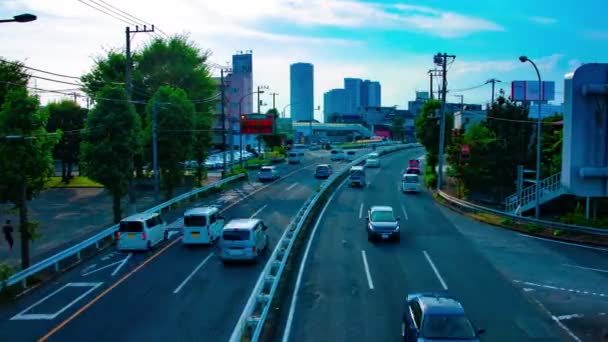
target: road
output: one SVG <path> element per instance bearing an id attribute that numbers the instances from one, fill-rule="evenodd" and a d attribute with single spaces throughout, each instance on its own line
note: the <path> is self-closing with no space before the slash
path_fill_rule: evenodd
<path id="1" fill-rule="evenodd" d="M 292 341 L 400 341 L 401 322 L 406 294 L 421 291 L 446 291 L 460 300 L 474 324 L 487 330 L 482 339 L 492 341 L 545 341 L 592 340 L 584 337 L 581 330 L 574 331 L 554 316 L 540 300 L 532 294 L 541 290 L 541 286 L 530 292 L 532 285 L 521 283 L 525 281 L 548 285 L 568 272 L 572 282 L 583 269 L 539 269 L 562 258 L 576 266 L 583 262 L 597 268 L 608 260 L 605 254 L 599 259 L 600 251 L 589 251 L 579 248 L 568 250 L 551 242 L 538 241 L 510 232 L 473 224 L 469 219 L 450 213 L 433 202 L 429 193 L 422 193 L 414 195 L 402 194 L 398 187 L 400 173 L 407 159 L 421 157 L 412 150 L 387 156 L 383 161 L 382 169 L 368 169 L 371 186 L 363 190 L 343 187 L 337 190 L 324 215 L 319 218 L 300 284 L 296 284 L 294 305 L 290 306 L 292 319 L 280 336 Z M 402 237 L 400 242 L 368 242 L 365 230 L 365 212 L 372 205 L 391 205 L 401 218 Z M 584 281 L 605 289 L 606 274 L 595 273 L 585 276 Z M 573 304 L 562 301 L 562 312 L 570 312 Z M 595 307 L 587 310 L 597 310 L 600 305 L 595 297 Z M 544 257 L 549 258 L 537 265 L 537 260 Z M 584 302 L 573 305 L 582 310 Z M 540 252 L 526 250 L 540 247 Z M 592 330 L 600 330 L 602 325 L 596 325 Z"/>
<path id="2" fill-rule="evenodd" d="M 100 255 L 63 274 L 54 282 L 25 295 L 15 302 L 0 307 L 0 341 L 35 341 L 44 337 L 51 341 L 131 341 L 136 340 L 159 341 L 191 341 L 198 340 L 223 341 L 228 339 L 266 260 L 254 265 L 236 265 L 224 267 L 218 258 L 216 247 L 187 248 L 182 245 L 177 231 L 169 241 L 151 252 L 126 254 L 110 251 Z M 269 226 L 270 248 L 274 247 L 285 228 L 303 203 L 322 182 L 313 177 L 313 166 L 320 162 L 328 162 L 328 151 L 310 151 L 301 165 L 279 165 L 282 178 L 266 186 L 252 180 L 249 193 L 221 196 L 224 217 L 231 218 L 250 217 L 255 214 Z M 167 217 L 172 227 L 179 227 L 183 209 Z M 332 163 L 336 169 L 341 163 Z"/>

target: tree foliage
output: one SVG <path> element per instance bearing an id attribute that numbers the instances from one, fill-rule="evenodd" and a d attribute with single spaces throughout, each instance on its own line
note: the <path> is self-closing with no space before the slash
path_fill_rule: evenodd
<path id="1" fill-rule="evenodd" d="M 194 140 L 194 136 L 192 128 L 195 122 L 195 108 L 184 90 L 167 86 L 161 86 L 147 105 L 147 119 L 148 125 L 146 131 L 151 133 L 145 135 L 151 138 L 152 126 L 152 120 L 155 109 L 157 114 L 158 150 L 158 162 L 162 182 L 166 197 L 170 199 L 175 188 L 181 180 L 183 175 L 183 168 L 180 163 L 191 155 Z"/>
<path id="2" fill-rule="evenodd" d="M 30 77 L 23 68 L 23 64 L 19 62 L 6 61 L 0 59 L 0 80 L 3 84 L 0 84 L 0 109 L 2 108 L 4 101 L 5 97 L 13 90 L 20 89 L 26 89 L 27 83 Z"/>
<path id="3" fill-rule="evenodd" d="M 404 128 L 405 120 L 403 117 L 399 116 L 395 116 L 392 118 L 390 130 L 391 131 L 392 139 L 396 141 L 401 140 L 405 138 L 404 134 L 405 130 Z"/>
<path id="4" fill-rule="evenodd" d="M 48 123 L 46 128 L 50 132 L 54 132 L 60 130 L 64 133 L 61 139 L 55 148 L 54 157 L 62 161 L 62 181 L 67 184 L 72 177 L 71 173 L 73 164 L 77 164 L 80 150 L 81 134 L 80 130 L 84 128 L 84 123 L 87 114 L 87 110 L 79 106 L 76 102 L 69 100 L 63 100 L 59 102 L 50 103 L 45 109 L 48 113 Z"/>
<path id="5" fill-rule="evenodd" d="M 19 229 L 21 240 L 21 264 L 23 269 L 29 267 L 30 261 L 30 241 L 35 237 L 34 224 L 28 220 L 27 201 L 32 199 L 43 189 L 48 177 L 52 174 L 53 168 L 52 150 L 61 136 L 61 131 L 54 135 L 48 135 L 45 127 L 48 119 L 46 111 L 39 110 L 39 102 L 36 96 L 29 96 L 25 87 L 13 89 L 6 93 L 0 113 L 0 134 L 3 138 L 0 142 L 0 202 L 9 202 L 15 205 L 19 210 Z"/>
<path id="6" fill-rule="evenodd" d="M 106 85 L 99 91 L 96 105 L 88 114 L 85 125 L 85 131 L 81 145 L 81 169 L 85 175 L 105 186 L 112 196 L 113 200 L 113 210 L 114 222 L 119 222 L 122 215 L 121 198 L 127 194 L 129 179 L 133 177 L 133 156 L 140 150 L 141 124 L 139 118 L 132 105 L 127 100 L 127 96 L 123 87 L 119 86 Z"/>
<path id="7" fill-rule="evenodd" d="M 427 152 L 426 161 L 431 170 L 433 170 L 437 164 L 438 160 L 440 127 L 439 120 L 435 118 L 435 111 L 441 108 L 441 103 L 436 100 L 427 100 L 423 106 L 420 113 L 416 118 L 415 123 L 417 138 L 420 143 L 424 146 Z M 445 146 L 449 146 L 451 129 L 453 126 L 453 115 L 446 113 L 445 118 Z"/>
<path id="8" fill-rule="evenodd" d="M 563 126 L 557 123 L 563 120 L 563 116 L 557 113 L 554 115 L 543 119 L 541 147 L 541 158 L 542 162 L 541 169 L 542 170 L 541 175 L 542 178 L 548 177 L 556 173 L 561 171 L 562 165 Z"/>

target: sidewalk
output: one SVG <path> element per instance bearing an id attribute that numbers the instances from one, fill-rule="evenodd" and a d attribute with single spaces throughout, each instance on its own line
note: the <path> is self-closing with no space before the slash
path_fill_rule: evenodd
<path id="1" fill-rule="evenodd" d="M 30 219 L 39 223 L 38 233 L 40 237 L 31 243 L 31 260 L 32 264 L 47 257 L 72 244 L 96 233 L 112 225 L 112 198 L 106 190 L 99 188 L 66 188 L 62 189 L 50 189 L 43 192 L 33 200 L 29 202 L 28 214 Z M 0 248 L 0 263 L 8 264 L 16 269 L 20 269 L 20 238 L 18 228 L 18 213 L 5 213 L 12 206 L 0 205 L 0 222 L 4 223 L 6 219 L 11 219 L 15 228 L 14 237 L 15 241 L 13 250 L 9 251 L 7 243 L 1 235 Z M 137 191 L 137 211 L 142 211 L 155 205 L 153 191 Z M 175 190 L 174 196 L 190 191 L 190 188 L 182 187 Z M 127 215 L 128 201 L 126 197 L 123 201 L 123 216 Z M 219 179 L 214 177 L 210 177 L 205 181 L 206 185 Z"/>

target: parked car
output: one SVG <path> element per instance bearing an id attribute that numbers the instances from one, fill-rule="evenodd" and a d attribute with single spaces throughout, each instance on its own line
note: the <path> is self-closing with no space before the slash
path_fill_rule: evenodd
<path id="1" fill-rule="evenodd" d="M 262 166 L 259 171 L 258 176 L 259 181 L 270 181 L 278 179 L 280 177 L 279 172 L 275 166 Z"/>
<path id="2" fill-rule="evenodd" d="M 367 228 L 368 240 L 371 241 L 376 238 L 380 237 L 382 239 L 393 239 L 400 240 L 400 223 L 399 225 L 400 218 L 395 216 L 394 213 L 393 208 L 389 206 L 372 206 L 368 213 L 366 220 L 367 220 Z"/>
<path id="3" fill-rule="evenodd" d="M 328 178 L 333 174 L 333 170 L 331 166 L 332 165 L 324 164 L 318 164 L 315 170 L 314 176 L 317 178 Z"/>
<path id="4" fill-rule="evenodd" d="M 226 224 L 223 229 L 220 241 L 220 258 L 224 263 L 228 261 L 258 261 L 259 257 L 268 250 L 269 239 L 267 233 L 268 228 L 261 219 L 253 218 L 255 219 L 233 219 Z"/>

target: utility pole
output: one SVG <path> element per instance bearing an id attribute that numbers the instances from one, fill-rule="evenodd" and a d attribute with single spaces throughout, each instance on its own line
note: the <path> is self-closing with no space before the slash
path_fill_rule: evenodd
<path id="1" fill-rule="evenodd" d="M 495 97 L 495 83 L 499 83 L 502 81 L 493 78 L 489 80 L 485 83 L 491 83 L 492 85 L 491 102 L 491 106 L 493 105 Z"/>
<path id="2" fill-rule="evenodd" d="M 460 99 L 460 107 L 461 113 L 464 109 L 464 95 L 454 95 L 455 97 L 459 97 Z"/>
<path id="3" fill-rule="evenodd" d="M 275 100 L 275 97 L 280 94 L 276 93 L 272 92 L 274 93 L 270 93 L 270 94 L 272 97 L 273 109 L 276 109 L 275 102 L 276 104 Z"/>
<path id="4" fill-rule="evenodd" d="M 224 75 L 224 71 L 223 67 L 220 71 L 220 94 L 221 98 L 220 105 L 221 110 L 222 128 L 222 147 L 224 148 L 223 159 L 223 169 L 222 176 L 226 171 L 226 150 L 225 152 L 226 146 L 226 127 L 225 122 L 226 118 L 224 105 L 225 99 L 225 94 Z"/>
<path id="5" fill-rule="evenodd" d="M 429 74 L 430 84 L 430 99 L 434 99 L 433 80 L 433 78 L 437 76 L 441 76 L 441 71 L 436 69 L 429 69 L 427 73 Z"/>
<path id="6" fill-rule="evenodd" d="M 141 30 L 139 26 L 136 26 L 135 30 L 131 30 L 131 28 L 127 26 L 125 31 L 126 37 L 126 46 L 125 53 L 126 57 L 125 80 L 127 97 L 127 101 L 131 102 L 132 86 L 132 71 L 131 48 L 131 34 L 139 33 L 143 33 L 154 32 L 154 24 L 149 30 L 145 24 Z M 131 214 L 135 214 L 137 212 L 136 205 L 136 197 L 133 172 L 134 170 L 134 161 L 135 160 L 131 159 L 130 164 L 131 176 L 130 174 L 128 187 L 130 208 Z"/>
<path id="7" fill-rule="evenodd" d="M 154 192 L 155 202 L 158 203 L 159 199 L 159 175 L 158 156 L 158 152 L 157 148 L 158 136 L 157 131 L 158 121 L 157 104 L 158 103 L 154 102 L 152 107 L 152 142 L 153 152 L 154 186 Z"/>
<path id="8" fill-rule="evenodd" d="M 445 134 L 445 119 L 447 88 L 447 70 L 448 58 L 453 60 L 457 57 L 454 55 L 449 55 L 446 53 L 439 53 L 434 56 L 434 63 L 441 66 L 442 70 L 442 102 L 440 120 L 439 146 L 438 165 L 438 177 L 437 190 L 441 190 L 443 183 L 443 174 L 444 156 Z"/>

